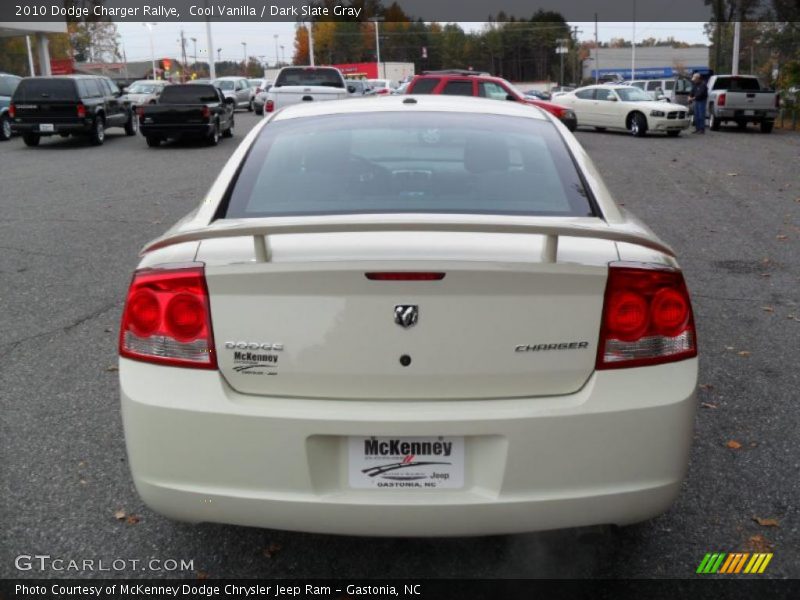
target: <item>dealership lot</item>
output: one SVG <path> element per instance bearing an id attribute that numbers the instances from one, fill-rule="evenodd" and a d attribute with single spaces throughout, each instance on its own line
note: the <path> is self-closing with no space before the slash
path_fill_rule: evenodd
<path id="1" fill-rule="evenodd" d="M 577 136 L 595 160 L 615 196 L 677 249 L 694 300 L 701 350 L 701 386 L 691 467 L 682 496 L 669 512 L 656 520 L 619 531 L 595 529 L 464 540 L 359 539 L 268 531 L 225 526 L 176 524 L 148 511 L 137 498 L 128 473 L 117 398 L 116 339 L 120 309 L 139 248 L 196 205 L 237 142 L 258 119 L 249 113 L 236 113 L 236 137 L 213 148 L 189 142 L 148 149 L 143 139 L 110 132 L 103 148 L 90 148 L 80 139 L 51 138 L 32 150 L 17 139 L 0 144 L 3 210 L 0 226 L 0 391 L 0 447 L 4 462 L 0 490 L 6 499 L 0 535 L 0 576 L 15 576 L 14 559 L 18 554 L 47 554 L 67 559 L 170 559 L 194 561 L 188 577 L 202 571 L 212 577 L 258 576 L 537 577 L 690 576 L 707 551 L 775 551 L 768 574 L 799 577 L 798 513 L 797 392 L 799 380 L 794 352 L 800 332 L 800 268 L 796 261 L 800 231 L 800 189 L 795 168 L 800 158 L 798 136 L 778 131 L 766 137 L 755 130 L 710 132 L 705 136 L 633 139 L 630 135 L 581 131 Z M 775 519 L 779 527 L 761 526 L 755 519 Z M 127 570 L 129 576 L 165 574 Z"/>

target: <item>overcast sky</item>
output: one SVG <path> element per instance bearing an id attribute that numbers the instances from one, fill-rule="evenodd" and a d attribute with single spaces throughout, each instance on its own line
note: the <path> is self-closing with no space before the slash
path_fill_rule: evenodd
<path id="1" fill-rule="evenodd" d="M 278 53 L 283 52 L 288 61 L 293 55 L 295 22 L 262 23 L 244 22 L 212 23 L 212 35 L 215 48 L 221 48 L 221 60 L 242 61 L 244 54 L 242 42 L 247 43 L 247 56 L 257 56 L 271 64 L 275 62 L 276 56 L 275 34 L 278 36 Z M 207 60 L 207 46 L 204 22 L 188 22 L 184 23 L 159 23 L 153 27 L 153 44 L 156 57 L 180 57 L 180 32 L 182 28 L 187 41 L 187 57 L 193 57 L 195 44 L 190 38 L 196 38 L 198 61 Z M 637 22 L 636 27 L 636 38 L 641 39 L 649 37 L 662 38 L 672 37 L 690 43 L 709 43 L 703 31 L 703 23 L 681 22 Z M 150 59 L 150 32 L 143 23 L 118 23 L 118 30 L 129 61 Z M 598 23 L 598 36 L 601 41 L 607 41 L 614 37 L 632 38 L 632 22 L 622 23 Z M 580 28 L 579 38 L 583 40 L 594 39 L 594 23 L 572 23 Z M 481 30 L 483 23 L 459 23 L 465 30 Z"/>

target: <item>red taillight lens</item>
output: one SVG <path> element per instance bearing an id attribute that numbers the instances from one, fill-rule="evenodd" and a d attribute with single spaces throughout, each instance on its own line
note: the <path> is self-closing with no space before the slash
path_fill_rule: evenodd
<path id="1" fill-rule="evenodd" d="M 721 93 L 717 98 L 717 106 L 725 106 L 726 102 L 726 95 L 725 93 Z"/>
<path id="2" fill-rule="evenodd" d="M 267 112 L 273 112 L 274 110 L 274 101 L 272 100 L 267 100 L 265 106 L 266 113 Z"/>
<path id="3" fill-rule="evenodd" d="M 78 118 L 85 118 L 86 116 L 86 109 L 85 105 L 81 104 L 77 104 L 77 114 Z"/>
<path id="4" fill-rule="evenodd" d="M 202 109 L 202 114 L 203 118 L 208 119 L 211 115 L 211 111 L 209 107 L 205 105 Z"/>
<path id="5" fill-rule="evenodd" d="M 444 279 L 446 273 L 428 272 L 369 272 L 364 274 L 369 280 L 382 281 L 435 281 Z"/>
<path id="6" fill-rule="evenodd" d="M 140 118 L 143 117 L 144 113 L 144 107 L 140 106 L 136 108 L 136 113 Z"/>
<path id="7" fill-rule="evenodd" d="M 214 348 L 208 295 L 203 266 L 191 266 L 186 268 L 172 269 L 146 269 L 136 272 L 130 286 L 123 314 L 119 344 L 119 354 L 123 357 L 166 365 L 210 369 L 217 369 L 217 364 Z"/>
<path id="8" fill-rule="evenodd" d="M 651 365 L 686 359 L 697 355 L 696 334 L 690 300 L 682 274 L 679 270 L 663 268 L 652 268 L 619 264 L 610 266 L 606 289 L 596 365 L 596 369 L 607 369 Z"/>
<path id="9" fill-rule="evenodd" d="M 8 114 L 9 112 L 9 117 L 13 119 L 16 115 L 16 108 L 14 104 L 12 102 L 9 107 Z"/>

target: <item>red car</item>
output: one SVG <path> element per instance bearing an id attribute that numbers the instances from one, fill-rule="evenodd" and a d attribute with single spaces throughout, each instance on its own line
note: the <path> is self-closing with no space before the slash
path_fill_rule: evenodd
<path id="1" fill-rule="evenodd" d="M 507 101 L 513 101 L 536 106 L 545 110 L 557 117 L 571 132 L 577 128 L 577 119 L 575 113 L 569 109 L 559 105 L 533 98 L 524 96 L 505 79 L 474 71 L 461 70 L 426 71 L 419 75 L 414 77 L 406 89 L 406 94 L 437 94 L 484 97 Z"/>

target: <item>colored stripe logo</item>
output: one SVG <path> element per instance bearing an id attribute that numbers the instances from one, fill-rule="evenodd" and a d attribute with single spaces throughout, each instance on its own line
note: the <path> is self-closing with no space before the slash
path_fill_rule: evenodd
<path id="1" fill-rule="evenodd" d="M 702 560 L 696 571 L 697 574 L 737 574 L 741 573 L 748 574 L 762 574 L 773 557 L 773 553 L 707 553 Z"/>

